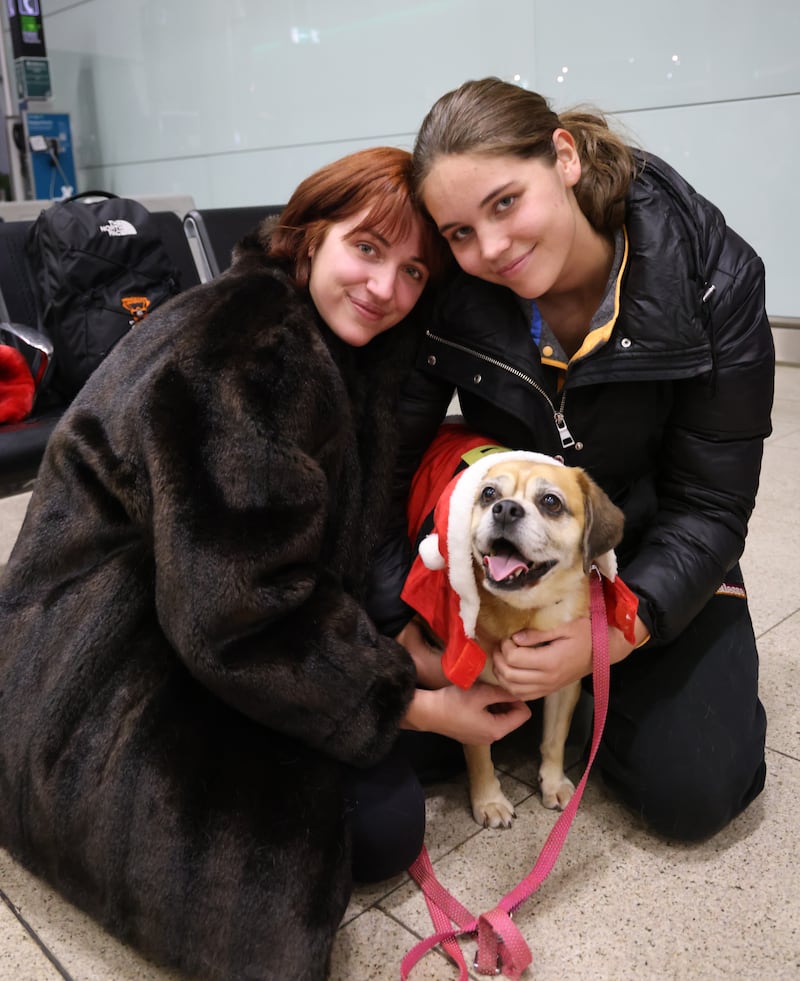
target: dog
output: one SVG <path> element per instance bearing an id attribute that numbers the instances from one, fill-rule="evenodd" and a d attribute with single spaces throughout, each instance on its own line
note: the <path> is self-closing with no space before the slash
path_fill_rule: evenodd
<path id="1" fill-rule="evenodd" d="M 458 611 L 466 636 L 466 645 L 455 644 L 455 657 L 445 653 L 445 672 L 450 679 L 466 687 L 477 679 L 497 684 L 489 657 L 502 640 L 523 629 L 548 630 L 589 614 L 590 571 L 595 564 L 610 581 L 616 577 L 615 547 L 623 537 L 624 515 L 584 470 L 538 454 L 510 451 L 486 456 L 455 478 L 437 506 L 435 524 L 447 523 L 446 538 L 439 530 L 420 544 L 420 557 L 428 569 L 447 569 L 447 584 L 457 597 Z M 539 780 L 544 807 L 563 809 L 575 790 L 564 771 L 564 748 L 580 689 L 579 681 L 545 697 Z M 489 746 L 465 746 L 472 812 L 477 823 L 490 828 L 510 827 L 515 816 L 513 806 L 503 793 L 494 770 Z M 427 623 L 436 635 L 438 623 Z M 413 593 L 405 598 L 414 606 Z"/>
<path id="2" fill-rule="evenodd" d="M 489 468 L 476 493 L 471 516 L 472 561 L 481 602 L 476 622 L 476 641 L 489 654 L 506 638 L 523 629 L 548 630 L 589 614 L 589 576 L 592 565 L 621 541 L 624 519 L 622 513 L 582 468 L 509 460 Z M 545 697 L 539 781 L 544 807 L 564 809 L 575 789 L 564 771 L 564 749 L 574 710 L 580 694 L 580 682 L 576 682 Z M 510 826 L 515 811 L 501 789 L 492 764 L 489 746 L 465 746 L 472 809 L 476 822 L 489 827 Z M 488 659 L 479 678 L 497 684 Z"/>

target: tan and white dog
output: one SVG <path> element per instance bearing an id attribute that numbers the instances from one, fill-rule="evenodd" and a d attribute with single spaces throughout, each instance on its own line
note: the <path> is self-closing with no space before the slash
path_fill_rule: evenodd
<path id="1" fill-rule="evenodd" d="M 553 458 L 520 450 L 490 454 L 463 471 L 440 500 L 435 514 L 436 531 L 422 542 L 419 554 L 428 569 L 446 569 L 447 580 L 455 595 L 464 634 L 461 638 L 448 637 L 444 666 L 449 678 L 465 687 L 477 678 L 496 683 L 489 656 L 504 639 L 527 627 L 545 631 L 588 614 L 590 573 L 593 564 L 611 581 L 616 576 L 616 558 L 613 550 L 622 538 L 624 516 L 597 484 L 580 468 L 568 467 Z M 544 807 L 564 808 L 575 788 L 564 772 L 564 749 L 572 717 L 581 690 L 579 681 L 545 697 L 539 778 Z M 503 793 L 494 770 L 489 746 L 465 746 L 473 816 L 479 824 L 490 827 L 510 827 L 515 810 Z"/>

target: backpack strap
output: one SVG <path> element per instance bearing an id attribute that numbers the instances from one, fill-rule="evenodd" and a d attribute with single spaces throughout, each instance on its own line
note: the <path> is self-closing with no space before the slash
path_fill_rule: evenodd
<path id="1" fill-rule="evenodd" d="M 115 199 L 119 197 L 116 193 L 100 190 L 88 190 L 86 191 L 80 192 L 61 200 L 59 203 L 63 203 L 69 201 L 74 201 L 89 198 L 98 198 Z"/>

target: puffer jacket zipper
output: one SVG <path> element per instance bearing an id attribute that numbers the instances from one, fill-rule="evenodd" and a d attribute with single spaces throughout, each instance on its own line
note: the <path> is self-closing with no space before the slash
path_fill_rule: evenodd
<path id="1" fill-rule="evenodd" d="M 566 399 L 566 389 L 562 390 L 561 400 L 558 409 L 554 404 L 546 392 L 538 382 L 518 369 L 490 356 L 432 333 L 426 330 L 427 337 L 445 346 L 450 347 L 503 370 L 513 375 L 523 381 L 536 391 L 546 402 L 552 412 L 555 426 L 563 449 L 574 447 L 581 450 L 582 445 L 576 442 L 568 428 L 564 412 Z"/>

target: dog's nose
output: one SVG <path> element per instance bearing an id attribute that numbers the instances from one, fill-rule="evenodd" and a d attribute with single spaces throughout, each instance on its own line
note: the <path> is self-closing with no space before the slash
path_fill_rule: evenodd
<path id="1" fill-rule="evenodd" d="M 504 499 L 494 503 L 492 507 L 492 513 L 495 519 L 502 524 L 511 523 L 523 517 L 525 511 L 518 502 L 508 499 Z"/>

